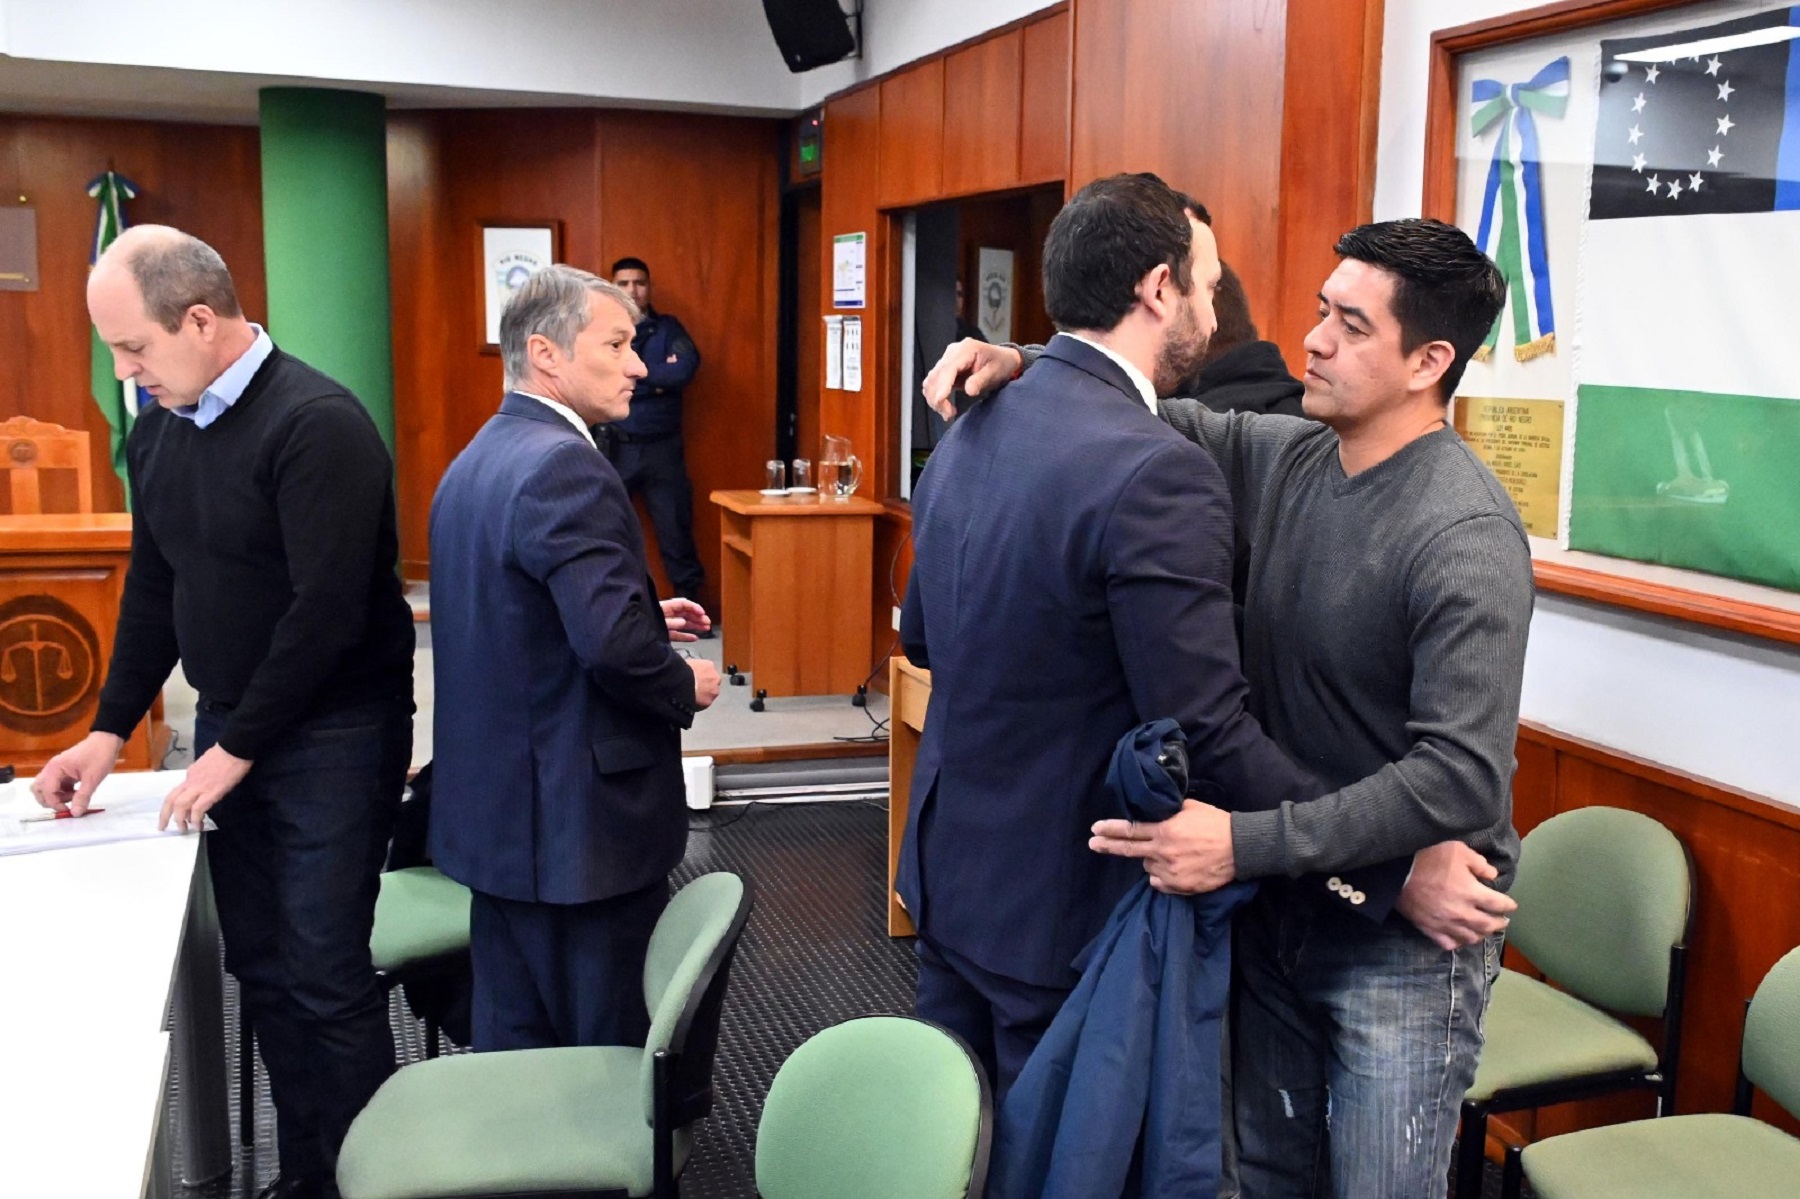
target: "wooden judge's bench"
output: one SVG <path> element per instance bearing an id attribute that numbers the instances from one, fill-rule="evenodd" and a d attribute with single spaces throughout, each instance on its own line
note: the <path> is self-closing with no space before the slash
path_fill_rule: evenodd
<path id="1" fill-rule="evenodd" d="M 122 512 L 0 516 L 0 765 L 14 765 L 21 776 L 32 774 L 53 756 L 87 735 L 111 653 L 129 556 L 132 517 Z M 160 701 L 153 714 L 134 730 L 123 751 L 119 768 L 143 770 L 156 766 L 154 742 L 160 743 Z"/>
<path id="2" fill-rule="evenodd" d="M 22 777 L 33 774 L 52 756 L 87 736 L 112 650 L 129 557 L 132 523 L 129 513 L 92 513 L 88 434 L 20 416 L 0 421 L 0 495 L 7 507 L 0 515 L 0 766 L 12 765 Z M 120 768 L 143 770 L 158 765 L 163 732 L 161 699 L 133 732 L 121 753 Z M 71 511 L 45 512 L 44 508 L 60 506 Z"/>

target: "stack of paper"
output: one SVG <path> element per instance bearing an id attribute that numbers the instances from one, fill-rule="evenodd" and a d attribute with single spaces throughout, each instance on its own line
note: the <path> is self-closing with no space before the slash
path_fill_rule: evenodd
<path id="1" fill-rule="evenodd" d="M 32 821 L 25 819 L 45 812 L 30 795 L 29 780 L 21 779 L 0 789 L 0 857 L 168 835 L 181 835 L 181 829 L 158 830 L 162 802 L 185 777 L 185 771 L 115 772 L 98 786 L 91 807 L 100 809 L 80 818 Z"/>

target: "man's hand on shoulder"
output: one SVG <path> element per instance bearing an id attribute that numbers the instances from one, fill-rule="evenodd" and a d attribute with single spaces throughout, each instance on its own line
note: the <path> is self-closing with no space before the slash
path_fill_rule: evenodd
<path id="1" fill-rule="evenodd" d="M 964 339 L 949 346 L 925 378 L 922 387 L 924 396 L 931 408 L 946 421 L 953 420 L 957 414 L 952 394 L 959 388 L 971 397 L 983 395 L 1016 376 L 1024 359 L 1017 349 L 1002 345 L 994 345 L 973 339 Z"/>
<path id="2" fill-rule="evenodd" d="M 1507 927 L 1509 914 L 1517 909 L 1517 901 L 1488 885 L 1499 873 L 1485 857 L 1460 841 L 1446 841 L 1417 852 L 1413 867 L 1395 908 L 1443 950 L 1453 950 L 1498 934 Z"/>
<path id="3" fill-rule="evenodd" d="M 1089 848 L 1096 852 L 1142 860 L 1153 889 L 1170 894 L 1197 894 L 1216 890 L 1236 880 L 1229 812 L 1197 800 L 1187 799 L 1180 812 L 1159 824 L 1106 819 L 1093 825 Z"/>

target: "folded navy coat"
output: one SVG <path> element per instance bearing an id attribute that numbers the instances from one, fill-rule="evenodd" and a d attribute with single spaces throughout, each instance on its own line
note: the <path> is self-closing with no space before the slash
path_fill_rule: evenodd
<path id="1" fill-rule="evenodd" d="M 1211 1196 L 1218 1190 L 1221 1148 L 1221 1027 L 1229 990 L 1231 914 L 1254 893 L 1254 884 L 1239 883 L 1201 897 L 1173 896 L 1153 891 L 1146 876 L 1123 897 L 1078 964 L 1083 976 L 1017 1079 L 1000 1113 L 990 1194 L 998 1199 L 1088 1199 Z M 1159 822 L 1180 811 L 1186 784 L 1186 763 L 1179 726 L 1172 719 L 1143 724 L 1119 741 L 1106 782 L 1126 819 Z"/>

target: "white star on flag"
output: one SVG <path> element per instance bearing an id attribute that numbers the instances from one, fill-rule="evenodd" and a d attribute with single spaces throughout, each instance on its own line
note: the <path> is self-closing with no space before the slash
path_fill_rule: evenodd
<path id="1" fill-rule="evenodd" d="M 1660 71 L 1656 65 L 1653 64 L 1646 67 L 1646 74 L 1647 82 L 1653 84 L 1657 82 Z"/>
<path id="2" fill-rule="evenodd" d="M 1737 89 L 1733 88 L 1729 80 L 1728 80 L 1718 86 L 1718 99 L 1721 101 L 1728 101 L 1732 93 Z"/>
<path id="3" fill-rule="evenodd" d="M 1731 121 L 1729 115 L 1717 119 L 1717 133 L 1723 136 L 1727 136 L 1735 123 Z"/>
<path id="4" fill-rule="evenodd" d="M 1708 153 L 1708 167 L 1718 167 L 1722 158 L 1722 151 L 1716 144 Z"/>
<path id="5" fill-rule="evenodd" d="M 1709 77 L 1716 75 L 1722 65 L 1720 59 L 1716 56 L 1708 59 L 1706 73 Z"/>
<path id="6" fill-rule="evenodd" d="M 1634 144 L 1638 143 L 1643 135 L 1640 126 L 1634 125 L 1628 132 L 1628 140 L 1630 144 Z"/>
<path id="7" fill-rule="evenodd" d="M 1641 174 L 1647 162 L 1646 156 L 1642 154 L 1634 154 L 1632 168 L 1634 172 Z"/>
<path id="8" fill-rule="evenodd" d="M 1693 192 L 1698 192 L 1701 188 L 1704 181 L 1703 177 L 1698 172 L 1689 176 L 1689 190 Z"/>
<path id="9" fill-rule="evenodd" d="M 1661 186 L 1658 176 L 1653 174 L 1648 178 L 1646 191 L 1651 194 L 1656 194 L 1659 190 Z"/>
<path id="10" fill-rule="evenodd" d="M 1647 102 L 1645 96 L 1640 92 L 1635 98 L 1633 102 L 1632 109 L 1634 113 L 1638 113 L 1643 110 Z"/>
<path id="11" fill-rule="evenodd" d="M 1680 196 L 1683 187 L 1678 179 L 1668 184 L 1668 190 L 1669 198 L 1676 199 Z"/>

